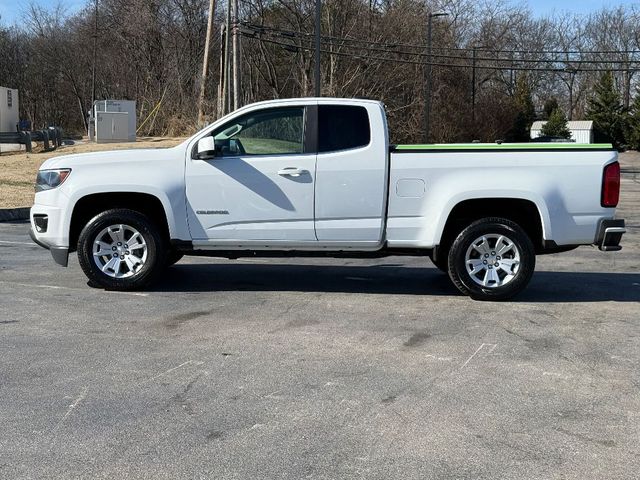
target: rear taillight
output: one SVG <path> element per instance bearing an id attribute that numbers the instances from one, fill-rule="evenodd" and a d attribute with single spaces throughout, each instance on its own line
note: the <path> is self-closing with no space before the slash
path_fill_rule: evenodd
<path id="1" fill-rule="evenodd" d="M 618 162 L 615 162 L 608 165 L 604 168 L 601 201 L 601 207 L 616 207 L 619 201 L 620 187 L 620 166 Z"/>

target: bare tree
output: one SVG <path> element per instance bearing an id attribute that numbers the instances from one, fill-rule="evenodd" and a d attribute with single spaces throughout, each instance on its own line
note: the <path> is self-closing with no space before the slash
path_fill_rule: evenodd
<path id="1" fill-rule="evenodd" d="M 469 0 L 323 0 L 322 20 L 322 95 L 368 97 L 383 100 L 388 110 L 393 142 L 413 142 L 421 137 L 424 95 L 423 78 L 427 62 L 432 62 L 432 134 L 435 141 L 493 140 L 506 137 L 518 116 L 515 86 L 520 75 L 526 74 L 536 110 L 540 113 L 546 100 L 555 96 L 571 118 L 583 118 L 588 95 L 602 70 L 613 70 L 625 105 L 629 104 L 637 82 L 635 73 L 640 59 L 640 6 L 604 9 L 584 18 L 570 14 L 536 19 L 529 10 L 506 0 L 483 2 Z M 198 104 L 209 0 L 100 0 L 98 14 L 96 97 L 136 99 L 142 134 L 188 134 L 197 128 Z M 0 27 L 0 83 L 20 88 L 23 117 L 31 118 L 35 126 L 58 122 L 68 130 L 83 132 L 91 99 L 92 46 L 96 19 L 93 0 L 88 0 L 85 8 L 70 16 L 61 7 L 32 5 L 21 28 Z M 312 91 L 314 0 L 239 0 L 233 31 L 238 35 L 238 66 L 233 83 L 239 104 L 274 98 L 308 96 Z M 217 59 L 209 65 L 203 110 L 210 119 L 220 115 L 220 95 L 230 90 Z M 216 2 L 211 51 L 224 52 L 221 33 L 227 2 L 235 0 Z M 427 11 L 443 10 L 450 14 L 434 23 L 433 55 L 425 57 L 425 28 Z"/>

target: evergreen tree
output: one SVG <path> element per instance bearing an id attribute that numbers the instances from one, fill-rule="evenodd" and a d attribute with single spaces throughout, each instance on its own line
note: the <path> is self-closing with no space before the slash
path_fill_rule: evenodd
<path id="1" fill-rule="evenodd" d="M 512 128 L 507 136 L 509 141 L 522 142 L 526 142 L 530 140 L 530 129 L 532 124 L 536 117 L 530 88 L 525 74 L 518 77 L 514 94 L 514 103 L 517 113 Z"/>
<path id="2" fill-rule="evenodd" d="M 626 129 L 627 119 L 627 113 L 621 102 L 619 94 L 615 88 L 613 75 L 609 72 L 605 72 L 595 86 L 594 94 L 588 101 L 587 119 L 593 120 L 596 133 L 602 135 L 606 140 L 611 142 L 617 149 L 624 141 L 624 134 Z"/>
<path id="3" fill-rule="evenodd" d="M 547 120 L 549 119 L 553 111 L 557 109 L 559 106 L 558 101 L 555 97 L 551 97 L 545 101 L 544 108 L 544 119 Z"/>
<path id="4" fill-rule="evenodd" d="M 628 124 L 626 140 L 631 149 L 640 150 L 640 87 L 637 88 L 636 94 L 630 109 L 630 114 L 628 118 Z"/>
<path id="5" fill-rule="evenodd" d="M 551 114 L 548 121 L 543 126 L 541 130 L 540 136 L 545 136 L 563 138 L 567 139 L 571 138 L 571 132 L 568 128 L 567 118 L 564 113 L 560 108 L 556 108 Z"/>

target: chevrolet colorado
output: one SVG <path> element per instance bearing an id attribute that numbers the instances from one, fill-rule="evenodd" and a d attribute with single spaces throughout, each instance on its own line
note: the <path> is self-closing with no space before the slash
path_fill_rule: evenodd
<path id="1" fill-rule="evenodd" d="M 428 255 L 463 293 L 480 300 L 504 300 L 524 289 L 533 274 L 537 254 L 566 251 L 581 245 L 596 245 L 602 250 L 619 250 L 625 221 L 614 217 L 620 189 L 620 171 L 616 152 L 607 144 L 578 145 L 567 143 L 390 145 L 384 106 L 377 101 L 353 99 L 307 98 L 262 102 L 246 106 L 213 123 L 174 148 L 118 151 L 61 156 L 44 162 L 37 176 L 35 201 L 31 211 L 31 238 L 50 252 L 57 263 L 66 267 L 69 253 L 76 250 L 81 268 L 94 285 L 121 290 L 143 288 L 185 254 L 232 257 L 261 255 L 360 257 L 395 255 Z"/>

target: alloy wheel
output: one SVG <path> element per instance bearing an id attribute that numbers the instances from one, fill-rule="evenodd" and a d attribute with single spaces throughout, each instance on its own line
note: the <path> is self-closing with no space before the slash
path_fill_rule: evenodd
<path id="1" fill-rule="evenodd" d="M 471 243 L 466 252 L 465 261 L 467 272 L 475 283 L 485 288 L 496 288 L 507 284 L 515 278 L 520 268 L 520 252 L 515 243 L 505 235 L 495 234 L 487 234 L 479 237 Z"/>
<path id="2" fill-rule="evenodd" d="M 118 224 L 109 226 L 100 231 L 93 242 L 93 258 L 95 263 L 104 274 L 113 278 L 128 278 L 139 272 L 145 264 L 148 252 L 147 245 L 144 238 L 137 229 L 125 224 Z"/>

